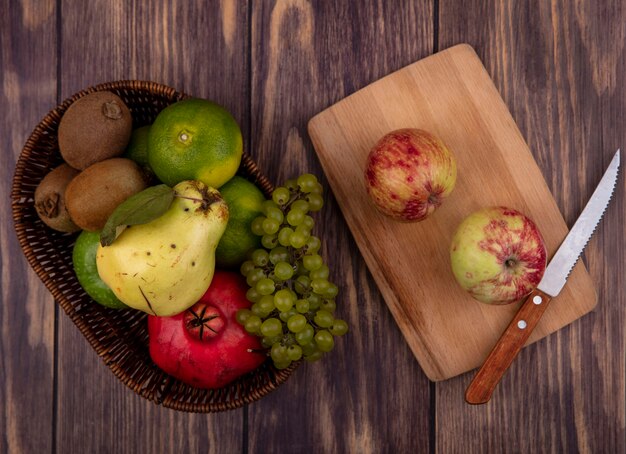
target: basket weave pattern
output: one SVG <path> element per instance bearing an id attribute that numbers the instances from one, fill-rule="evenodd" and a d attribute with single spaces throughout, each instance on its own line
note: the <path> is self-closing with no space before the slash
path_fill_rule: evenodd
<path id="1" fill-rule="evenodd" d="M 161 371 L 151 360 L 148 350 L 147 314 L 134 310 L 113 310 L 95 303 L 84 291 L 76 279 L 72 264 L 72 248 L 77 235 L 58 232 L 48 228 L 39 218 L 34 208 L 34 193 L 38 184 L 49 171 L 62 163 L 57 141 L 57 129 L 62 115 L 73 102 L 85 95 L 97 91 L 112 91 L 122 98 L 131 111 L 134 128 L 152 123 L 163 108 L 188 96 L 169 87 L 152 82 L 138 81 L 117 81 L 98 85 L 79 92 L 48 113 L 35 129 L 27 141 L 17 163 L 12 188 L 12 212 L 18 240 L 29 263 L 59 304 L 105 363 L 122 382 L 138 394 L 151 401 L 173 409 L 191 412 L 214 412 L 237 408 L 259 399 L 286 381 L 297 365 L 278 371 L 268 360 L 257 369 L 223 388 L 214 390 L 202 390 L 187 385 Z M 258 185 L 268 198 L 274 187 L 245 152 L 238 173 Z"/>

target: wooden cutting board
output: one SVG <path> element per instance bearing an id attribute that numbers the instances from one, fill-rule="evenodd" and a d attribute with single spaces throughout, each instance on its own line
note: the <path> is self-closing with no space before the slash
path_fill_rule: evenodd
<path id="1" fill-rule="evenodd" d="M 458 45 L 408 66 L 358 91 L 312 118 L 308 126 L 310 136 L 335 196 L 368 267 L 405 338 L 427 376 L 434 381 L 446 379 L 478 367 L 486 357 L 520 305 L 491 306 L 477 302 L 458 286 L 450 269 L 448 247 L 454 231 L 463 218 L 481 207 L 502 205 L 518 209 L 535 221 L 544 237 L 550 258 L 569 230 L 529 149 L 502 99 L 474 50 L 469 45 Z M 365 190 L 363 173 L 367 154 L 378 139 L 389 131 L 406 127 L 422 128 L 440 137 L 457 156 L 458 178 L 454 192 L 431 217 L 420 223 L 399 223 L 380 215 L 370 202 Z M 580 260 L 561 294 L 553 300 L 528 343 L 534 342 L 570 323 L 593 309 L 598 301 L 590 276 Z"/>

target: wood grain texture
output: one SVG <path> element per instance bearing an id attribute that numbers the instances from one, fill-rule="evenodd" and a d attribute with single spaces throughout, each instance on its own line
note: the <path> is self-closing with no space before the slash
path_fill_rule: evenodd
<path id="1" fill-rule="evenodd" d="M 349 322 L 351 331 L 337 343 L 334 351 L 318 363 L 302 365 L 281 389 L 250 407 L 249 426 L 249 447 L 251 452 L 427 452 L 429 448 L 429 383 L 414 360 L 360 256 L 317 160 L 306 131 L 307 120 L 323 109 L 371 82 L 429 53 L 432 49 L 432 3 L 428 1 L 372 2 L 332 2 L 292 0 L 273 2 L 254 2 L 252 20 L 252 154 L 271 179 L 278 182 L 305 172 L 316 173 L 325 187 L 325 206 L 316 223 L 315 234 L 323 239 L 323 255 L 331 270 L 331 279 L 339 285 L 338 314 Z"/>
<path id="2" fill-rule="evenodd" d="M 331 2 L 299 0 L 246 2 L 156 1 L 0 0 L 0 76 L 5 113 L 0 120 L 1 153 L 0 250 L 2 276 L 0 310 L 0 452 L 478 452 L 623 452 L 625 447 L 626 299 L 624 284 L 626 206 L 623 175 L 614 199 L 586 253 L 586 261 L 599 295 L 595 312 L 522 351 L 488 405 L 470 408 L 462 399 L 471 374 L 430 385 L 399 331 L 358 251 L 332 193 L 327 191 L 326 206 L 319 217 L 317 233 L 324 238 L 324 255 L 342 292 L 338 312 L 349 321 L 352 330 L 321 363 L 302 365 L 283 387 L 246 409 L 214 415 L 189 415 L 160 408 L 140 398 L 117 381 L 62 312 L 58 316 L 58 368 L 54 368 L 54 303 L 21 254 L 12 230 L 8 193 L 15 159 L 33 126 L 57 101 L 88 85 L 107 80 L 138 78 L 155 80 L 225 104 L 242 124 L 247 148 L 275 182 L 306 170 L 324 177 L 305 130 L 309 118 L 362 87 L 432 52 L 436 40 L 442 49 L 466 41 L 475 47 L 528 143 L 569 226 L 577 218 L 617 146 L 625 146 L 626 93 L 623 86 L 626 17 L 623 2 L 454 0 Z M 57 94 L 57 43 L 61 51 L 59 90 Z M 53 391 L 57 369 L 58 395 Z M 438 36 L 432 24 L 438 16 Z"/>
<path id="3" fill-rule="evenodd" d="M 442 48 L 461 42 L 467 42 L 476 48 L 530 147 L 567 222 L 570 227 L 584 206 L 617 148 L 624 147 L 626 136 L 623 126 L 626 95 L 623 85 L 626 12 L 622 2 L 564 1 L 538 2 L 458 1 L 440 0 L 439 41 Z M 437 385 L 437 452 L 484 452 L 486 445 L 494 452 L 623 452 L 626 443 L 625 420 L 625 339 L 626 297 L 623 284 L 625 239 L 624 180 L 621 176 L 613 200 L 585 253 L 586 261 L 598 293 L 598 305 L 593 313 L 522 351 L 486 406 L 474 407 L 460 405 L 464 390 L 472 377 L 468 374 Z"/>
<path id="4" fill-rule="evenodd" d="M 541 231 L 549 257 L 553 254 L 567 233 L 567 227 L 534 160 L 507 109 L 480 61 L 471 46 L 459 45 L 417 62 L 380 80 L 332 106 L 312 119 L 308 126 L 316 150 L 357 243 L 401 330 L 427 376 L 432 380 L 443 380 L 480 366 L 510 322 L 521 303 L 499 306 L 485 305 L 476 301 L 458 285 L 451 271 L 449 248 L 457 227 L 468 216 L 479 209 L 492 206 L 504 206 L 518 210 L 530 217 Z M 385 133 L 405 127 L 422 128 L 436 135 L 451 149 L 457 160 L 458 174 L 455 189 L 431 217 L 422 222 L 400 223 L 379 213 L 368 198 L 364 181 L 364 171 L 369 151 Z M 533 342 L 562 327 L 590 311 L 596 304 L 594 287 L 581 263 L 572 272 L 569 285 L 542 319 L 529 340 Z"/>
<path id="5" fill-rule="evenodd" d="M 85 87 L 104 81 L 124 79 L 146 79 L 166 84 L 196 96 L 215 100 L 231 111 L 241 126 L 246 143 L 248 139 L 248 17 L 245 3 L 233 10 L 229 3 L 218 5 L 201 2 L 114 2 L 102 1 L 86 2 L 69 0 L 62 2 L 61 97 L 65 98 Z M 68 318 L 60 314 L 59 339 L 57 452 L 238 452 L 242 450 L 244 430 L 244 409 L 213 415 L 193 415 L 162 408 L 142 399 L 118 381 L 104 365 Z"/>
<path id="6" fill-rule="evenodd" d="M 0 246 L 1 291 L 0 296 L 0 452 L 50 452 L 52 445 L 54 346 L 55 304 L 43 284 L 29 267 L 20 249 L 13 227 L 10 192 L 16 160 L 33 128 L 48 110 L 56 104 L 56 53 L 55 0 L 39 2 L 36 8 L 32 1 L 12 2 L 4 0 L 0 4 L 0 34 L 0 70 L 2 114 L 0 118 Z"/>

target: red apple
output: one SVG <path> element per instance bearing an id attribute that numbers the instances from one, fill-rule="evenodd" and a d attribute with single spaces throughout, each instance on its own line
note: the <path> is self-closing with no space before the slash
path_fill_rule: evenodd
<path id="1" fill-rule="evenodd" d="M 383 213 L 399 221 L 421 221 L 434 212 L 453 189 L 456 182 L 457 170 L 455 157 L 442 141 L 428 132 L 417 129 L 400 129 L 391 132 L 382 137 L 371 150 L 367 159 L 365 174 L 365 181 L 367 192 L 377 208 Z"/>
<path id="2" fill-rule="evenodd" d="M 527 295 L 539 284 L 546 267 L 546 250 L 543 238 L 535 224 L 525 215 L 514 209 L 503 207 L 492 207 L 477 211 L 465 218 L 458 227 L 453 237 L 450 249 L 452 271 L 458 283 L 476 299 L 482 302 L 492 304 L 505 304 L 517 301 Z"/>

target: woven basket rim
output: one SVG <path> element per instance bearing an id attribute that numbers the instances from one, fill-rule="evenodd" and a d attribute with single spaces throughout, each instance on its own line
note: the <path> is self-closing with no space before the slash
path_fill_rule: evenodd
<path id="1" fill-rule="evenodd" d="M 45 133 L 46 126 L 59 120 L 70 105 L 78 99 L 93 92 L 109 90 L 135 90 L 144 91 L 150 94 L 159 94 L 180 100 L 190 98 L 190 95 L 163 84 L 145 80 L 118 80 L 90 86 L 74 94 L 49 111 L 35 127 L 29 136 L 17 160 L 12 183 L 11 199 L 14 230 L 21 248 L 29 264 L 53 296 L 56 303 L 60 305 L 94 350 L 116 377 L 137 394 L 155 404 L 176 410 L 193 413 L 211 413 L 238 408 L 256 401 L 268 394 L 286 381 L 302 361 L 296 362 L 284 370 L 277 370 L 272 367 L 274 379 L 260 387 L 226 402 L 213 402 L 205 403 L 177 401 L 175 396 L 166 393 L 177 384 L 190 388 L 199 395 L 214 391 L 191 387 L 170 376 L 160 392 L 142 389 L 143 381 L 133 386 L 134 378 L 123 368 L 114 366 L 114 361 L 107 362 L 101 350 L 102 346 L 96 337 L 92 335 L 87 324 L 59 288 L 58 284 L 42 266 L 28 241 L 26 231 L 20 227 L 22 210 L 20 200 L 24 197 L 20 195 L 22 179 L 35 146 Z M 261 182 L 261 188 L 267 197 L 272 186 L 249 155 L 244 151 L 240 168 L 244 168 Z M 164 393 L 166 398 L 160 398 Z"/>

